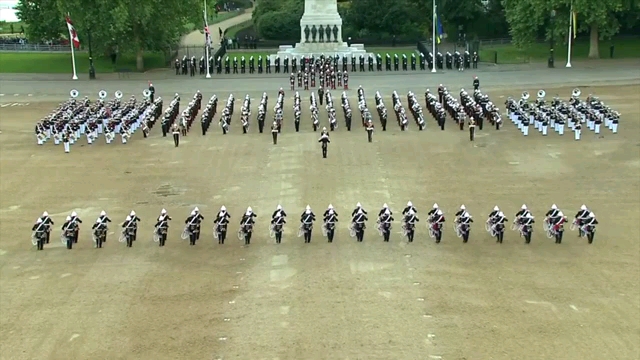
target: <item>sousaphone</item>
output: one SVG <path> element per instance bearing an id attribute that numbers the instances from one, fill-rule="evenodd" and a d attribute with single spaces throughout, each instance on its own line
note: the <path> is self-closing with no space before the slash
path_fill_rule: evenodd
<path id="1" fill-rule="evenodd" d="M 524 91 L 522 94 L 521 98 L 523 99 L 521 100 L 525 100 L 525 101 L 529 99 L 530 95 L 527 91 Z"/>
<path id="2" fill-rule="evenodd" d="M 116 94 L 114 94 L 117 99 L 121 99 L 123 96 L 123 95 L 122 91 L 119 90 L 114 93 Z"/>
<path id="3" fill-rule="evenodd" d="M 537 94 L 538 99 L 544 99 L 546 95 L 546 92 L 543 90 L 539 90 Z"/>
<path id="4" fill-rule="evenodd" d="M 150 90 L 146 89 L 142 91 L 142 93 L 145 98 L 150 98 L 151 92 Z"/>
<path id="5" fill-rule="evenodd" d="M 106 91 L 104 90 L 100 90 L 98 94 L 99 98 L 103 100 L 106 99 L 108 95 Z"/>
<path id="6" fill-rule="evenodd" d="M 579 97 L 581 94 L 581 90 L 578 88 L 574 88 L 572 92 L 572 97 Z"/>
<path id="7" fill-rule="evenodd" d="M 70 94 L 71 98 L 77 98 L 79 96 L 79 92 L 75 89 L 72 89 L 69 94 Z"/>

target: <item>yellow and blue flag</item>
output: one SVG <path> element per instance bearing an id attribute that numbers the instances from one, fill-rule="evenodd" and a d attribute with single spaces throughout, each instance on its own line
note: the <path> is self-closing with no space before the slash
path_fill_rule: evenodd
<path id="1" fill-rule="evenodd" d="M 434 20 L 436 23 L 436 40 L 438 44 L 441 42 L 444 37 L 444 31 L 443 26 L 437 14 L 437 10 L 436 13 L 434 15 L 435 19 Z"/>

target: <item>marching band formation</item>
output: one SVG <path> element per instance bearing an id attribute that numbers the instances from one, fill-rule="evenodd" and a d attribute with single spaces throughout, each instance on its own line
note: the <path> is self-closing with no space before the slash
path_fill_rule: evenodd
<path id="1" fill-rule="evenodd" d="M 598 222 L 594 213 L 583 204 L 570 225 L 570 231 L 578 230 L 578 237 L 587 238 L 589 244 L 593 243 Z M 544 216 L 543 230 L 548 238 L 554 238 L 557 245 L 561 243 L 568 218 L 554 203 Z M 46 211 L 36 221 L 32 228 L 32 244 L 42 251 L 50 241 L 50 236 L 54 222 Z M 529 244 L 532 238 L 535 219 L 525 204 L 515 215 L 510 230 L 517 231 L 525 240 L 525 244 Z M 82 221 L 76 212 L 72 212 L 61 226 L 61 241 L 70 251 L 77 244 Z M 499 244 L 503 242 L 505 229 L 509 221 L 499 207 L 495 206 L 485 222 L 485 229 Z M 196 206 L 186 219 L 181 236 L 183 240 L 189 239 L 189 245 L 194 246 L 200 238 L 204 217 Z M 350 237 L 356 238 L 357 242 L 363 242 L 369 212 L 358 202 L 352 212 L 348 227 Z M 435 239 L 435 243 L 441 243 L 446 219 L 443 210 L 435 203 L 427 213 L 427 226 L 429 237 Z M 400 234 L 410 243 L 414 241 L 418 220 L 416 207 L 409 201 L 400 216 Z M 126 247 L 132 247 L 137 238 L 138 224 L 142 221 L 132 209 L 120 225 L 119 242 L 126 243 Z M 466 243 L 469 239 L 473 217 L 462 204 L 454 215 L 453 232 Z M 250 245 L 256 222 L 257 215 L 249 206 L 240 218 L 237 238 L 244 241 L 244 245 Z M 112 221 L 103 210 L 90 228 L 95 248 L 102 248 L 107 241 L 108 224 Z M 225 242 L 231 217 L 225 206 L 222 206 L 213 219 L 213 237 L 220 245 Z M 376 229 L 385 242 L 389 242 L 394 219 L 392 210 L 385 203 L 377 214 Z M 269 227 L 269 237 L 274 238 L 276 244 L 281 244 L 287 215 L 282 206 L 278 205 L 272 214 Z M 329 243 L 333 242 L 339 214 L 330 203 L 323 213 L 321 231 Z M 162 247 L 166 244 L 171 218 L 163 208 L 155 222 L 152 240 Z M 316 216 L 308 204 L 300 216 L 297 237 L 304 237 L 304 243 L 310 243 Z"/>
<path id="2" fill-rule="evenodd" d="M 506 101 L 508 115 L 511 120 L 525 136 L 529 136 L 529 127 L 532 123 L 536 129 L 544 136 L 548 136 L 549 128 L 563 136 L 566 124 L 573 131 L 575 140 L 580 140 L 582 135 L 582 128 L 586 122 L 586 128 L 600 135 L 602 124 L 614 134 L 617 134 L 621 114 L 606 105 L 598 98 L 591 95 L 584 101 L 579 98 L 581 94 L 581 90 L 577 88 L 572 91 L 571 97 L 567 103 L 556 96 L 551 102 L 545 101 L 546 92 L 542 90 L 538 91 L 537 98 L 534 103 L 529 103 L 530 94 L 526 90 L 518 101 L 510 97 Z"/>
<path id="3" fill-rule="evenodd" d="M 218 111 L 218 99 L 215 94 L 211 97 L 201 113 L 203 96 L 198 90 L 184 109 L 180 110 L 180 97 L 177 93 L 163 112 L 163 102 L 161 98 L 154 99 L 153 91 L 143 90 L 144 101 L 137 101 L 133 95 L 128 102 L 122 102 L 123 92 L 116 91 L 114 99 L 106 101 L 107 91 L 99 91 L 99 99 L 93 102 L 86 97 L 78 101 L 79 92 L 75 90 L 70 91 L 71 98 L 35 125 L 37 144 L 42 145 L 50 139 L 57 145 L 62 143 L 66 152 L 70 152 L 70 146 L 85 136 L 88 144 L 93 144 L 103 134 L 107 144 L 113 142 L 119 133 L 123 145 L 140 128 L 145 138 L 160 117 L 163 136 L 172 133 L 175 146 L 179 146 L 180 136 L 187 136 L 200 113 L 202 135 L 206 135 Z M 576 141 L 580 139 L 582 124 L 586 123 L 587 128 L 600 135 L 602 124 L 614 133 L 618 131 L 620 113 L 613 110 L 596 97 L 590 95 L 584 102 L 580 98 L 580 89 L 574 89 L 568 104 L 556 97 L 550 102 L 546 102 L 544 89 L 538 92 L 538 98 L 532 105 L 528 102 L 529 94 L 525 91 L 519 101 L 509 98 L 506 102 L 507 114 L 513 123 L 528 137 L 530 123 L 545 136 L 550 128 L 562 136 L 566 122 L 574 132 Z M 424 101 L 426 108 L 442 131 L 448 117 L 452 118 L 461 132 L 468 123 L 470 141 L 474 141 L 476 128 L 482 131 L 485 120 L 498 131 L 502 124 L 500 109 L 479 88 L 479 80 L 475 77 L 471 94 L 461 89 L 458 99 L 449 92 L 446 86 L 440 84 L 435 94 L 426 89 Z M 321 88 L 316 92 L 310 92 L 309 103 L 310 125 L 314 132 L 322 127 L 323 133 L 319 140 L 323 145 L 323 155 L 330 136 L 323 130 L 335 131 L 339 126 L 332 91 Z M 409 91 L 406 96 L 406 109 L 401 96 L 394 90 L 391 95 L 391 102 L 400 131 L 409 130 L 409 112 L 420 132 L 428 127 L 422 106 L 415 93 Z M 358 109 L 368 142 L 373 142 L 374 120 L 367 103 L 364 89 L 360 85 L 357 89 Z M 285 92 L 280 87 L 273 110 L 273 120 L 270 131 L 275 146 L 284 124 Z M 230 93 L 220 114 L 219 123 L 223 135 L 230 132 L 236 97 Z M 246 94 L 240 107 L 240 127 L 244 135 L 250 132 L 252 99 Z M 374 96 L 376 110 L 382 131 L 386 131 L 388 123 L 388 112 L 382 94 L 377 91 Z M 258 132 L 263 133 L 267 117 L 269 97 L 265 91 L 259 101 L 257 114 Z M 351 132 L 353 113 L 347 92 L 343 90 L 340 99 L 346 129 Z M 293 123 L 296 133 L 300 130 L 302 114 L 302 97 L 296 90 L 293 97 Z M 324 105 L 327 114 L 326 127 L 321 125 L 320 109 Z"/>
<path id="4" fill-rule="evenodd" d="M 35 132 L 38 145 L 43 145 L 52 138 L 55 145 L 63 144 L 65 153 L 69 153 L 71 146 L 85 136 L 88 144 L 93 144 L 102 134 L 107 144 L 114 142 L 119 134 L 124 145 L 138 129 L 142 130 L 143 136 L 147 137 L 162 109 L 162 98 L 154 99 L 149 90 L 144 90 L 145 101 L 137 101 L 133 95 L 128 101 L 122 101 L 123 95 L 122 91 L 116 91 L 113 99 L 107 100 L 107 92 L 102 89 L 99 93 L 99 99 L 93 103 L 86 95 L 83 100 L 78 100 L 79 92 L 75 89 L 70 91 L 70 99 L 65 102 L 35 125 Z"/>

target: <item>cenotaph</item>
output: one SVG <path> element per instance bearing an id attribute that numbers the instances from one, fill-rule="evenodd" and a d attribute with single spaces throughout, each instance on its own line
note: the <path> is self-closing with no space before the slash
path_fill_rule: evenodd
<path id="1" fill-rule="evenodd" d="M 276 55 L 271 55 L 271 61 L 274 62 L 276 57 L 280 57 L 281 61 L 287 58 L 301 58 L 305 56 L 313 56 L 318 57 L 323 54 L 326 56 L 334 56 L 347 57 L 350 64 L 352 55 L 359 59 L 360 55 L 367 57 L 369 55 L 364 49 L 364 44 L 355 44 L 347 45 L 342 38 L 342 20 L 338 12 L 337 4 L 337 0 L 305 0 L 305 6 L 304 13 L 300 21 L 300 26 L 301 40 L 294 47 L 287 45 L 281 45 Z"/>

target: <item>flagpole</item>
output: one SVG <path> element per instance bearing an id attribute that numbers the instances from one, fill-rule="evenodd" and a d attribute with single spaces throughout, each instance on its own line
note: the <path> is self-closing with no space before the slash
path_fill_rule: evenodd
<path id="1" fill-rule="evenodd" d="M 78 80 L 76 69 L 75 54 L 74 50 L 73 41 L 71 41 L 71 47 L 72 65 L 73 73 L 72 80 Z"/>
<path id="2" fill-rule="evenodd" d="M 437 1 L 433 0 L 433 8 L 432 21 L 433 25 L 432 34 L 432 68 L 431 72 L 436 74 L 436 64 L 437 60 L 436 53 L 436 2 Z"/>
<path id="3" fill-rule="evenodd" d="M 76 68 L 75 55 L 73 34 L 71 33 L 71 29 L 68 29 L 69 35 L 69 41 L 71 49 L 72 63 L 72 69 L 73 73 L 72 80 L 78 80 Z M 70 19 L 70 15 L 71 14 L 67 13 L 67 19 L 64 20 Z"/>
<path id="4" fill-rule="evenodd" d="M 573 24 L 573 7 L 571 3 L 570 14 L 570 18 L 568 34 L 568 48 L 566 68 L 570 68 L 572 67 L 571 63 L 572 47 L 572 39 L 573 41 L 572 35 L 572 31 L 575 24 Z"/>
<path id="5" fill-rule="evenodd" d="M 210 30 L 206 30 L 209 31 L 209 36 L 205 31 L 205 57 L 206 69 L 207 75 L 206 73 L 206 78 L 211 78 L 211 76 L 209 64 L 209 45 L 211 41 L 210 36 Z M 207 10 L 207 1 L 203 0 L 204 2 L 204 15 L 207 27 L 208 27 Z M 207 36 L 209 37 L 208 42 L 207 40 Z"/>

